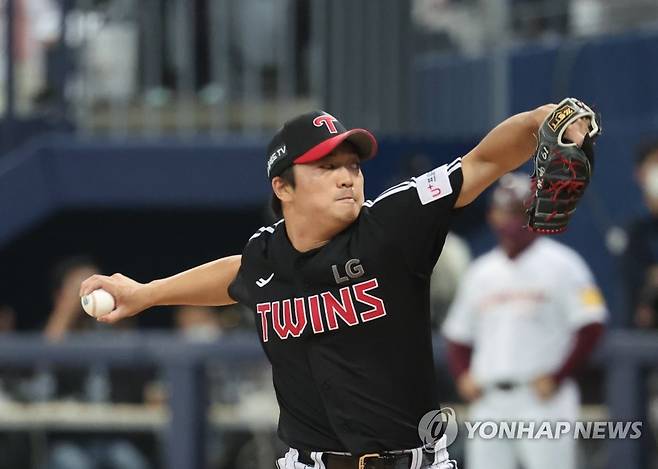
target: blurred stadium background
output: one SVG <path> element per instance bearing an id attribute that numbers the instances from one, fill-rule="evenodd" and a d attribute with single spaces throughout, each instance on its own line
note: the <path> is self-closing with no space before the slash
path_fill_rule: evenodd
<path id="1" fill-rule="evenodd" d="M 584 419 L 636 419 L 645 422 L 642 440 L 587 440 L 580 445 L 581 468 L 656 468 L 658 333 L 654 328 L 637 329 L 625 297 L 619 265 L 628 238 L 625 227 L 646 213 L 634 174 L 635 148 L 648 139 L 658 140 L 658 1 L 649 0 L 1 0 L 0 45 L 0 330 L 0 468 L 85 467 L 101 460 L 106 467 L 175 469 L 270 467 L 281 446 L 274 434 L 277 413 L 265 364 L 248 313 L 237 307 L 219 310 L 161 308 L 139 316 L 136 322 L 108 330 L 83 317 L 76 302 L 78 280 L 89 271 L 120 272 L 144 282 L 241 250 L 251 233 L 268 220 L 264 146 L 270 134 L 287 118 L 311 108 L 326 109 L 349 125 L 371 128 L 381 141 L 379 159 L 365 166 L 367 196 L 373 196 L 390 184 L 468 151 L 488 129 L 508 115 L 568 96 L 581 97 L 604 115 L 604 134 L 600 140 L 594 181 L 568 232 L 559 238 L 585 256 L 603 289 L 612 314 L 607 339 L 581 377 Z M 484 221 L 484 199 L 462 214 L 455 229 L 476 256 L 492 246 L 494 241 Z M 459 404 L 436 336 L 437 369 L 445 402 Z M 446 304 L 434 302 L 438 325 Z M 460 444 L 450 451 L 460 459 Z"/>

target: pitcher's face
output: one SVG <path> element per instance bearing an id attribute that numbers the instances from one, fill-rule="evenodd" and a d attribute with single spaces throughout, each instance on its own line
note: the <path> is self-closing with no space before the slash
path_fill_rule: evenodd
<path id="1" fill-rule="evenodd" d="M 350 144 L 341 144 L 332 153 L 317 161 L 306 164 L 298 164 L 294 166 L 295 176 L 295 186 L 291 202 L 297 213 L 314 215 L 326 222 L 349 225 L 357 218 L 364 202 L 364 180 L 360 165 L 360 159 Z"/>

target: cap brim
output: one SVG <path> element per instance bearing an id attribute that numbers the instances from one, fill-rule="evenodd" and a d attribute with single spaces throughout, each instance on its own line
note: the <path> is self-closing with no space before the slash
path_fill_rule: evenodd
<path id="1" fill-rule="evenodd" d="M 330 153 L 343 142 L 347 141 L 355 145 L 361 160 L 365 160 L 373 158 L 377 151 L 377 142 L 374 136 L 368 131 L 364 129 L 353 129 L 330 138 L 320 143 L 303 154 L 294 160 L 294 164 L 299 164 L 310 163 L 322 159 Z"/>

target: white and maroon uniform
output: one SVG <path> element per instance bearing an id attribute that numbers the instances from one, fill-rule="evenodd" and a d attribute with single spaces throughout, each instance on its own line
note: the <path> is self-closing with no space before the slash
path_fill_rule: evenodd
<path id="1" fill-rule="evenodd" d="M 587 265 L 575 251 L 551 239 L 539 238 L 512 260 L 501 249 L 496 248 L 475 261 L 463 279 L 442 331 L 449 341 L 473 347 L 469 370 L 484 391 L 483 396 L 470 407 L 470 420 L 521 421 L 576 420 L 579 410 L 579 395 L 575 383 L 568 378 L 563 380 L 556 394 L 546 401 L 540 399 L 531 386 L 532 380 L 540 376 L 554 374 L 562 367 L 572 351 L 577 332 L 590 324 L 603 322 L 607 314 L 605 304 Z M 560 468 L 575 469 L 575 440 L 568 436 L 557 440 L 529 440 L 474 439 L 467 442 L 467 462 L 469 469 L 490 469 L 493 463 L 497 469 L 514 469 L 520 461 L 526 469 Z"/>

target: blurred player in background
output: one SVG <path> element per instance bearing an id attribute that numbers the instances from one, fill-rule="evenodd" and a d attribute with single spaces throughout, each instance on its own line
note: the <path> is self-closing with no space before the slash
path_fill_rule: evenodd
<path id="1" fill-rule="evenodd" d="M 626 249 L 622 257 L 622 278 L 624 283 L 627 303 L 625 308 L 632 316 L 631 320 L 624 323 L 643 328 L 658 328 L 658 139 L 643 145 L 639 148 L 636 163 L 636 179 L 641 189 L 648 214 L 634 221 L 628 229 L 628 241 Z"/>
<path id="2" fill-rule="evenodd" d="M 477 259 L 464 277 L 442 330 L 448 341 L 449 361 L 461 397 L 471 403 L 470 421 L 574 421 L 579 415 L 579 392 L 571 377 L 579 366 L 587 359 L 602 333 L 606 310 L 603 299 L 587 266 L 577 253 L 552 239 L 540 237 L 524 228 L 525 216 L 524 201 L 530 196 L 530 184 L 526 175 L 508 174 L 502 178 L 493 194 L 488 220 L 498 239 L 498 247 Z M 542 439 L 535 440 L 475 439 L 467 440 L 466 459 L 469 469 L 515 469 L 520 462 L 525 469 L 576 468 L 576 441 L 568 435 L 558 440 Z"/>

